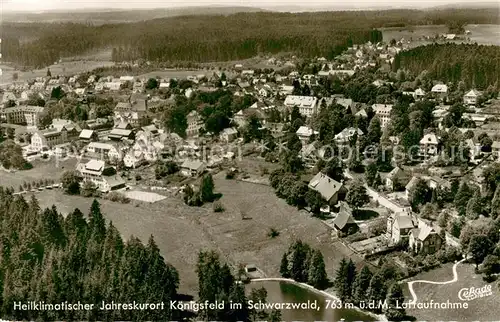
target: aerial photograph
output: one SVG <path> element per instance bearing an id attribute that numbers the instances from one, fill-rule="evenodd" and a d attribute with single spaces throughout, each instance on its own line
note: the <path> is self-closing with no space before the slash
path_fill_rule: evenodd
<path id="1" fill-rule="evenodd" d="M 463 0 L 357 0 L 342 2 L 322 0 L 241 0 L 0 0 L 0 321 L 288 321 L 500 321 L 500 2 Z"/>

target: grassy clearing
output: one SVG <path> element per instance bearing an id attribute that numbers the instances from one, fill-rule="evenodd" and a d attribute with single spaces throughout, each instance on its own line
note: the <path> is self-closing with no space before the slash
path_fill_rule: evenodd
<path id="1" fill-rule="evenodd" d="M 197 293 L 197 279 L 195 268 L 198 252 L 203 249 L 213 249 L 219 251 L 225 259 L 235 265 L 250 263 L 255 264 L 270 277 L 279 276 L 279 266 L 282 255 L 293 240 L 300 239 L 321 250 L 324 255 L 328 274 L 332 277 L 339 261 L 344 257 L 351 257 L 357 262 L 362 260 L 339 242 L 332 241 L 330 229 L 320 221 L 300 212 L 276 197 L 270 187 L 225 179 L 223 172 L 215 176 L 216 192 L 222 193 L 221 202 L 225 208 L 224 212 L 214 213 L 210 203 L 200 208 L 185 206 L 179 197 L 173 197 L 151 204 L 133 201 L 129 204 L 123 204 L 102 200 L 102 209 L 107 219 L 112 221 L 124 237 L 136 236 L 145 242 L 149 236 L 153 234 L 166 260 L 174 265 L 179 271 L 181 279 L 181 292 Z M 78 207 L 86 214 L 93 200 L 77 196 L 67 196 L 58 191 L 42 191 L 37 194 L 42 207 L 57 206 L 60 212 L 66 214 Z M 272 238 L 267 235 L 272 227 L 280 234 Z M 242 221 L 241 211 L 245 212 L 247 219 Z"/>
<path id="2" fill-rule="evenodd" d="M 480 298 L 470 301 L 467 309 L 418 309 L 408 310 L 409 314 L 414 316 L 419 320 L 440 320 L 471 321 L 475 320 L 492 321 L 498 319 L 498 311 L 493 309 L 500 303 L 500 293 L 496 284 L 499 282 L 492 282 L 492 287 L 493 295 L 488 297 Z M 413 287 L 418 297 L 419 302 L 429 302 L 432 300 L 436 303 L 442 303 L 448 300 L 453 303 L 462 302 L 457 296 L 461 288 L 482 287 L 488 283 L 482 281 L 482 276 L 474 273 L 474 265 L 470 264 L 460 264 L 457 268 L 458 278 L 457 282 L 444 285 L 436 285 L 419 283 L 415 283 Z M 452 264 L 447 264 L 437 269 L 417 275 L 412 279 L 416 280 L 447 281 L 453 279 Z M 405 291 L 406 300 L 412 298 L 406 286 Z"/>
<path id="3" fill-rule="evenodd" d="M 20 185 L 21 185 L 25 182 L 31 182 L 43 179 L 52 179 L 57 182 L 65 171 L 75 169 L 77 163 L 77 159 L 68 159 L 70 160 L 60 161 L 57 166 L 54 160 L 42 161 L 41 160 L 33 161 L 33 169 L 21 171 L 18 171 L 11 173 L 3 171 L 0 172 L 0 186 L 13 187 L 17 191 Z"/>
<path id="4" fill-rule="evenodd" d="M 448 33 L 448 28 L 443 25 L 430 25 L 428 26 L 415 26 L 410 29 L 394 28 L 383 28 L 382 31 L 384 40 L 389 41 L 393 38 L 397 40 L 404 38 L 408 40 L 411 38 L 413 39 L 411 46 L 413 47 L 430 43 L 423 41 L 417 41 L 418 37 L 429 36 L 434 37 L 437 33 L 439 35 Z M 464 29 L 471 31 L 470 37 L 471 39 L 471 43 L 475 43 L 489 45 L 500 45 L 500 31 L 498 25 L 467 25 Z"/>

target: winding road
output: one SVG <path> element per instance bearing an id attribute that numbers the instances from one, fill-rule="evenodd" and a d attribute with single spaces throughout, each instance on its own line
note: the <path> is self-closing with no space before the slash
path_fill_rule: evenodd
<path id="1" fill-rule="evenodd" d="M 411 281 L 407 282 L 409 290 L 412 296 L 412 298 L 411 302 L 413 303 L 417 303 L 418 298 L 413 288 L 413 284 L 416 283 L 423 283 L 441 285 L 450 284 L 455 282 L 458 280 L 457 267 L 460 264 L 468 259 L 469 258 L 465 258 L 455 263 L 452 268 L 453 272 L 453 279 L 448 281 L 443 282 L 439 282 L 424 280 L 419 280 Z"/>

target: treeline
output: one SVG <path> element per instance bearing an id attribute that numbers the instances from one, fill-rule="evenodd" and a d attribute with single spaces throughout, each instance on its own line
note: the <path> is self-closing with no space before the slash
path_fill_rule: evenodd
<path id="1" fill-rule="evenodd" d="M 407 51 L 400 52 L 395 58 L 393 65 L 393 70 L 397 70 L 401 68 L 409 71 L 417 75 L 426 70 L 429 74 L 430 78 L 448 82 L 458 83 L 460 81 L 464 81 L 469 88 L 472 87 L 480 89 L 485 89 L 490 85 L 496 85 L 500 83 L 500 47 L 496 46 L 488 46 L 472 44 L 458 44 L 448 43 L 446 44 L 433 44 L 417 47 Z"/>
<path id="2" fill-rule="evenodd" d="M 198 62 L 223 61 L 248 58 L 264 53 L 292 52 L 305 57 L 323 56 L 331 59 L 352 43 L 376 42 L 382 40 L 382 33 L 374 28 L 399 25 L 440 24 L 458 19 L 472 23 L 498 23 L 498 10 L 492 10 L 447 10 L 426 12 L 414 10 L 360 11 L 305 13 L 240 13 L 228 16 L 188 16 L 158 19 L 127 24 L 111 24 L 96 26 L 69 23 L 53 24 L 22 24 L 10 23 L 2 25 L 4 34 L 2 48 L 4 59 L 21 65 L 39 67 L 51 64 L 63 57 L 78 55 L 90 51 L 102 48 L 114 48 L 114 60 L 146 59 L 150 61 L 194 61 Z"/>
<path id="3" fill-rule="evenodd" d="M 172 265 L 166 264 L 153 238 L 145 246 L 137 237 L 125 242 L 116 228 L 110 223 L 106 225 L 98 202 L 94 201 L 87 216 L 77 209 L 65 218 L 54 208 L 42 210 L 34 196 L 28 201 L 19 196 L 13 196 L 12 190 L 0 188 L 0 223 L 3 228 L 0 232 L 1 257 L 0 258 L 1 316 L 8 319 L 23 320 L 167 320 L 176 319 L 177 315 L 166 304 L 163 310 L 118 310 L 108 311 L 98 310 L 102 301 L 110 302 L 129 303 L 133 302 L 148 303 L 168 302 L 175 299 L 179 281 L 178 272 Z M 24 303 L 28 300 L 56 304 L 66 301 L 70 303 L 95 303 L 94 310 L 14 310 L 14 303 L 20 301 Z"/>

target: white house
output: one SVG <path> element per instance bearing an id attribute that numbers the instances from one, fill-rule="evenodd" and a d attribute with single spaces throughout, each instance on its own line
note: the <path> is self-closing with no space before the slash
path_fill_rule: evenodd
<path id="1" fill-rule="evenodd" d="M 473 89 L 464 95 L 463 101 L 464 99 L 464 104 L 469 105 L 476 105 L 478 99 L 480 96 L 482 94 L 474 89 Z"/>
<path id="2" fill-rule="evenodd" d="M 335 141 L 340 144 L 350 143 L 348 142 L 357 134 L 358 138 L 364 134 L 362 130 L 358 128 L 350 127 L 346 128 L 335 136 Z"/>
<path id="3" fill-rule="evenodd" d="M 317 98 L 312 96 L 304 96 L 288 95 L 284 102 L 285 106 L 292 108 L 296 105 L 299 109 L 300 114 L 307 117 L 311 117 L 316 111 L 317 107 Z"/>
<path id="4" fill-rule="evenodd" d="M 94 183 L 100 191 L 105 192 L 125 187 L 125 182 L 117 175 L 107 176 L 103 175 L 105 167 L 105 162 L 103 161 L 93 159 L 84 164 L 82 163 L 77 165 L 77 170 L 81 175 L 83 177 L 83 181 L 89 181 Z"/>
<path id="5" fill-rule="evenodd" d="M 437 155 L 440 141 L 438 137 L 433 133 L 428 133 L 419 141 L 420 145 L 419 154 L 422 156 L 433 156 Z"/>
<path id="6" fill-rule="evenodd" d="M 391 119 L 391 113 L 393 106 L 394 105 L 388 104 L 374 104 L 373 103 L 372 108 L 376 116 L 379 118 L 381 125 L 382 128 L 385 128 L 390 121 Z"/>
<path id="7" fill-rule="evenodd" d="M 420 99 L 424 97 L 425 97 L 425 91 L 420 88 L 419 88 L 414 92 L 415 94 L 415 99 Z"/>
<path id="8" fill-rule="evenodd" d="M 221 140 L 228 142 L 231 142 L 237 138 L 238 133 L 236 129 L 232 128 L 227 128 L 223 130 L 220 135 Z"/>
<path id="9" fill-rule="evenodd" d="M 194 161 L 190 160 L 187 160 L 181 165 L 180 169 L 180 173 L 185 176 L 190 177 L 194 177 L 198 176 L 203 173 L 206 167 L 204 163 L 201 161 L 194 160 Z"/>
<path id="10" fill-rule="evenodd" d="M 307 126 L 301 126 L 296 132 L 296 133 L 303 145 L 307 144 L 307 143 L 312 135 L 319 135 L 319 131 L 315 131 Z"/>
<path id="11" fill-rule="evenodd" d="M 448 86 L 444 84 L 437 84 L 432 87 L 431 92 L 441 98 L 443 98 L 447 95 L 448 91 Z"/>
<path id="12" fill-rule="evenodd" d="M 100 155 L 104 158 L 108 158 L 111 160 L 121 160 L 122 153 L 113 145 L 108 143 L 96 142 L 91 142 L 87 147 L 87 152 L 95 154 Z"/>

